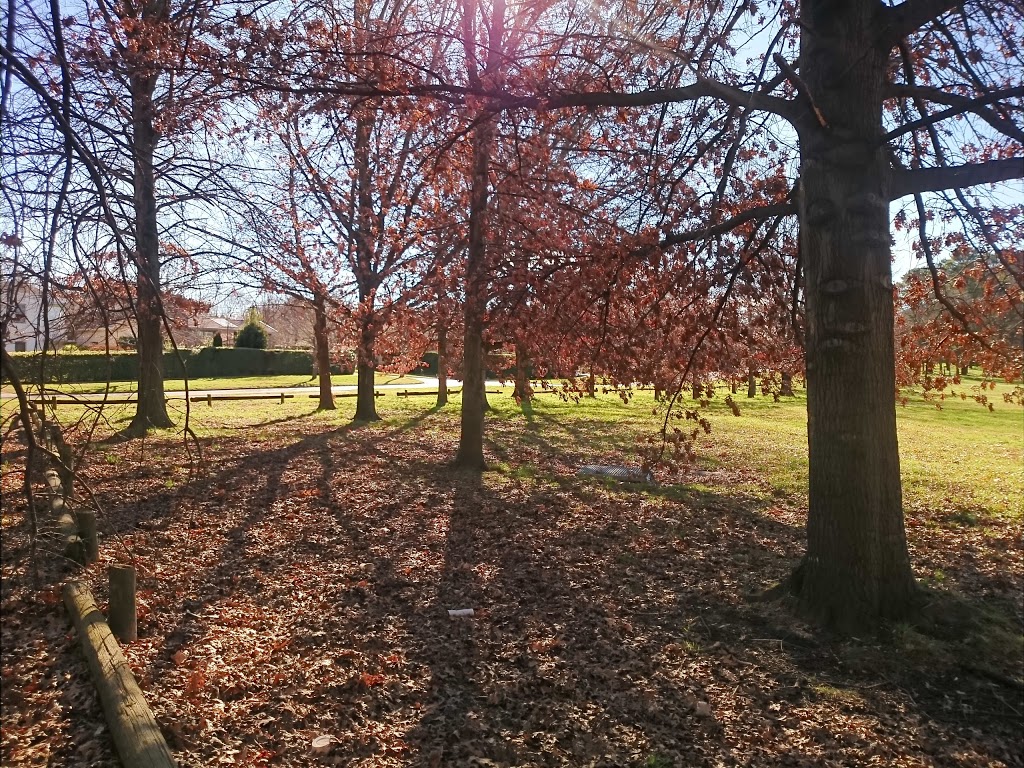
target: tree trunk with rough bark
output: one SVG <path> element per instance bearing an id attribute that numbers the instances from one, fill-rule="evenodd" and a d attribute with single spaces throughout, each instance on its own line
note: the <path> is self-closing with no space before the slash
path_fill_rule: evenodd
<path id="1" fill-rule="evenodd" d="M 792 373 L 784 370 L 781 374 L 781 387 L 780 394 L 783 396 L 794 396 L 793 388 L 792 384 L 793 380 Z"/>
<path id="2" fill-rule="evenodd" d="M 515 366 L 516 368 L 513 397 L 520 403 L 528 401 L 532 399 L 532 390 L 529 379 L 529 367 L 530 363 L 529 354 L 524 344 L 517 342 L 515 345 Z"/>
<path id="3" fill-rule="evenodd" d="M 167 428 L 173 426 L 166 409 L 164 384 L 162 316 L 160 263 L 154 161 L 158 136 L 154 128 L 153 95 L 156 83 L 156 75 L 130 77 L 130 90 L 132 98 L 132 123 L 134 233 L 136 275 L 137 349 L 139 365 L 138 398 L 136 412 L 127 430 L 131 434 L 141 434 L 152 428 Z"/>
<path id="4" fill-rule="evenodd" d="M 356 410 L 353 420 L 360 422 L 378 421 L 380 418 L 376 410 L 375 383 L 375 348 L 376 334 L 371 318 L 363 317 L 361 321 L 357 353 L 357 383 Z"/>
<path id="5" fill-rule="evenodd" d="M 809 503 L 806 556 L 790 582 L 802 613 L 830 627 L 854 632 L 908 615 L 916 594 L 904 527 L 895 414 L 894 316 L 890 256 L 889 180 L 890 167 L 883 137 L 882 109 L 889 56 L 877 3 L 861 0 L 840 3 L 802 2 L 800 72 L 810 103 L 799 125 L 802 170 L 797 195 L 806 278 Z"/>
<path id="6" fill-rule="evenodd" d="M 493 118 L 479 120 L 473 132 L 473 157 L 468 246 L 466 251 L 464 325 L 464 366 L 459 450 L 455 460 L 456 466 L 481 470 L 486 468 L 483 451 L 484 414 L 486 406 L 485 391 L 484 329 L 488 287 L 487 281 L 485 228 L 488 199 L 488 172 L 494 129 Z"/>
<path id="7" fill-rule="evenodd" d="M 752 368 L 748 369 L 747 382 L 747 398 L 755 398 L 757 394 L 757 372 Z"/>
<path id="8" fill-rule="evenodd" d="M 317 364 L 319 387 L 319 401 L 318 410 L 335 410 L 336 406 L 332 388 L 330 354 L 325 296 L 316 293 L 313 300 L 314 310 L 314 339 Z"/>
<path id="9" fill-rule="evenodd" d="M 355 273 L 360 303 L 359 334 L 357 346 L 357 396 L 356 410 L 353 420 L 359 422 L 379 421 L 375 399 L 375 345 L 377 333 L 375 306 L 379 280 L 374 268 L 373 180 L 370 165 L 370 142 L 373 120 L 372 113 L 362 113 L 356 119 L 353 153 L 355 166 L 356 200 L 357 207 L 356 268 Z"/>

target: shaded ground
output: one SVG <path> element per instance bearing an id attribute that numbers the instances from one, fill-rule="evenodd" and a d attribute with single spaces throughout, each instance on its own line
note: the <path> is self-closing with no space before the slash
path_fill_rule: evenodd
<path id="1" fill-rule="evenodd" d="M 758 482 L 723 469 L 700 473 L 700 485 L 643 491 L 573 476 L 578 463 L 598 458 L 549 439 L 535 421 L 495 421 L 487 448 L 499 469 L 479 475 L 454 472 L 440 462 L 452 453 L 454 416 L 430 413 L 412 421 L 354 430 L 298 418 L 207 443 L 207 470 L 198 480 L 183 472 L 180 443 L 163 438 L 107 450 L 124 452 L 86 470 L 105 505 L 103 557 L 108 561 L 134 559 L 140 570 L 140 639 L 125 651 L 182 765 L 515 766 L 1024 765 L 1019 736 L 1024 725 L 1019 634 L 992 632 L 970 636 L 951 617 L 952 638 L 937 639 L 911 625 L 894 628 L 891 642 L 840 640 L 814 633 L 777 607 L 747 600 L 789 572 L 802 550 L 802 516 L 796 501 L 733 491 Z M 54 591 L 31 592 L 23 569 L 25 533 L 4 501 L 2 765 L 108 765 L 111 746 Z M 993 521 L 982 529 L 918 515 L 911 520 L 912 545 L 924 576 L 979 599 L 992 615 L 1010 615 L 1019 631 L 1024 573 L 1019 523 Z M 101 604 L 106 596 L 102 562 L 85 574 Z M 329 754 L 312 756 L 310 739 L 323 733 L 336 739 Z M 446 610 L 471 607 L 476 617 L 450 620 Z"/>

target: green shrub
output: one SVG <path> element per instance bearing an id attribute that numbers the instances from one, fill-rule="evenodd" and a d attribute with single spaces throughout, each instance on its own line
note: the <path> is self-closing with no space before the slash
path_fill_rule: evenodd
<path id="1" fill-rule="evenodd" d="M 221 334 L 218 332 L 216 332 L 213 337 L 212 343 L 212 347 L 219 348 L 223 346 L 223 342 Z"/>
<path id="2" fill-rule="evenodd" d="M 213 378 L 237 376 L 282 375 L 312 375 L 312 354 L 304 350 L 268 350 L 244 348 L 205 347 L 198 350 L 180 350 L 181 363 L 174 352 L 165 352 L 164 357 L 165 377 L 171 379 L 183 378 L 186 369 L 190 378 Z M 138 380 L 138 358 L 135 352 L 62 352 L 56 354 L 46 353 L 43 372 L 44 382 L 39 382 L 41 355 L 37 353 L 12 353 L 11 358 L 19 378 L 25 383 L 76 383 Z"/>
<path id="3" fill-rule="evenodd" d="M 237 334 L 235 340 L 235 348 L 267 349 L 267 336 L 265 330 L 256 322 L 250 320 Z"/>

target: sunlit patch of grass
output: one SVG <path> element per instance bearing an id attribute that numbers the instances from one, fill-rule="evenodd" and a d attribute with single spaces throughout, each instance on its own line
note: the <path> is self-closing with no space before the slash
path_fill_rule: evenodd
<path id="1" fill-rule="evenodd" d="M 207 377 L 188 380 L 188 390 L 251 389 L 265 388 L 274 389 L 284 389 L 319 386 L 319 378 L 303 375 L 276 375 L 268 376 Z M 134 394 L 138 389 L 136 381 L 113 381 L 107 382 L 47 384 L 45 389 L 72 394 L 100 394 L 106 391 L 113 395 Z M 410 385 L 421 383 L 422 379 L 416 376 L 382 372 L 375 372 L 375 384 Z M 357 374 L 336 374 L 331 377 L 332 386 L 353 386 L 357 384 Z M 185 381 L 181 379 L 167 379 L 165 383 L 165 391 L 185 391 Z M 5 386 L 3 392 L 14 391 Z"/>
<path id="2" fill-rule="evenodd" d="M 996 522 L 1024 520 L 1021 500 L 1024 489 L 1024 414 L 1019 406 L 997 402 L 994 412 L 970 400 L 948 399 L 942 410 L 912 394 L 906 406 L 897 408 L 905 509 L 920 525 L 985 529 Z M 712 434 L 699 437 L 696 463 L 674 474 L 658 468 L 655 473 L 661 485 L 652 489 L 594 479 L 588 483 L 609 493 L 643 493 L 655 500 L 661 498 L 698 505 L 712 491 L 718 504 L 726 494 L 743 500 L 798 505 L 805 503 L 807 482 L 806 393 L 798 388 L 795 396 L 775 402 L 770 396 L 735 397 L 743 414 L 737 418 L 723 402 L 725 388 L 701 411 L 712 423 Z M 553 480 L 585 463 L 639 464 L 637 443 L 658 434 L 664 421 L 664 405 L 655 402 L 651 392 L 639 392 L 626 404 L 614 393 L 567 403 L 556 395 L 537 396 L 526 413 L 505 388 L 500 394 L 488 394 L 491 409 L 486 416 L 486 437 L 492 458 L 508 466 L 502 472 L 518 480 Z M 355 409 L 355 398 L 338 398 L 336 412 L 316 412 L 316 401 L 301 393 L 281 403 L 275 400 L 191 403 L 189 424 L 199 437 L 213 438 L 288 422 L 339 427 L 349 424 Z M 392 391 L 376 401 L 383 422 L 365 426 L 369 429 L 402 429 L 427 424 L 451 444 L 451 457 L 457 448 L 461 394 L 451 394 L 448 406 L 437 410 L 435 396 L 402 398 Z M 103 411 L 104 429 L 123 428 L 134 412 L 134 405 L 110 405 Z M 78 406 L 59 406 L 55 416 L 64 424 L 96 414 Z M 184 402 L 172 400 L 168 405 L 179 432 L 185 416 Z M 3 401 L 4 413 L 14 408 L 12 401 Z M 562 464 L 556 468 L 549 460 L 555 455 Z M 686 397 L 682 404 L 688 408 L 696 405 Z M 671 425 L 688 423 L 670 419 Z"/>
<path id="3" fill-rule="evenodd" d="M 816 683 L 812 683 L 810 687 L 813 692 L 819 697 L 830 702 L 852 707 L 864 705 L 865 701 L 863 697 L 858 691 L 850 689 L 837 687 L 827 683 L 820 682 Z"/>

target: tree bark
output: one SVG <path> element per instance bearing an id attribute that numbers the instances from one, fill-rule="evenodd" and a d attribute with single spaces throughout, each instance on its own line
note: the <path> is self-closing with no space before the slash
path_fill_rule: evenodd
<path id="1" fill-rule="evenodd" d="M 845 3 L 803 3 L 800 67 L 807 113 L 799 125 L 802 171 L 798 189 L 801 251 L 806 263 L 807 367 L 809 469 L 808 545 L 806 555 L 792 582 L 802 612 L 825 625 L 848 633 L 876 627 L 880 620 L 898 620 L 911 610 L 916 592 L 904 528 L 895 414 L 895 367 L 888 197 L 889 161 L 883 145 L 882 106 L 889 57 L 879 27 L 878 5 L 867 0 L 853 0 Z"/>
<path id="2" fill-rule="evenodd" d="M 158 137 L 154 128 L 153 95 L 156 83 L 156 75 L 136 75 L 130 77 L 132 104 L 133 201 L 135 237 L 137 351 L 139 363 L 138 395 L 136 412 L 128 428 L 128 433 L 141 434 L 151 428 L 166 428 L 174 426 L 166 411 L 164 384 L 160 261 L 155 182 L 154 159 Z"/>
<path id="3" fill-rule="evenodd" d="M 784 370 L 781 374 L 781 390 L 780 394 L 783 396 L 794 396 L 792 384 L 792 373 Z"/>
<path id="4" fill-rule="evenodd" d="M 357 117 L 353 147 L 356 170 L 356 198 L 357 210 L 356 265 L 355 274 L 359 295 L 359 336 L 357 348 L 357 403 L 354 421 L 367 422 L 380 420 L 376 408 L 374 388 L 375 384 L 375 345 L 377 332 L 375 311 L 376 295 L 379 279 L 374 268 L 373 180 L 370 165 L 370 143 L 373 120 L 372 113 L 364 112 Z M 369 106 L 364 105 L 363 110 L 370 110 Z"/>
<path id="5" fill-rule="evenodd" d="M 485 230 L 488 199 L 488 173 L 494 128 L 493 118 L 481 118 L 473 132 L 472 159 L 473 163 L 470 205 L 468 246 L 466 252 L 464 321 L 464 365 L 459 449 L 455 461 L 455 466 L 481 470 L 486 468 L 483 452 L 485 393 L 484 329 L 488 287 L 487 279 Z"/>
<path id="6" fill-rule="evenodd" d="M 370 318 L 361 318 L 360 333 L 357 351 L 357 403 L 354 421 L 365 422 L 376 421 L 380 419 L 376 410 L 375 393 L 375 347 L 376 333 Z"/>
<path id="7" fill-rule="evenodd" d="M 515 345 L 515 364 L 516 368 L 514 389 L 513 396 L 520 403 L 529 401 L 532 397 L 532 390 L 529 379 L 529 367 L 530 363 L 529 354 L 524 344 L 517 341 Z"/>
<path id="8" fill-rule="evenodd" d="M 437 327 L 437 374 L 438 382 L 437 407 L 442 407 L 446 405 L 448 401 L 447 372 L 447 359 L 448 355 L 447 348 L 447 325 L 443 322 L 439 321 Z"/>
<path id="9" fill-rule="evenodd" d="M 748 369 L 747 384 L 747 398 L 755 398 L 757 394 L 757 372 L 752 368 Z"/>
<path id="10" fill-rule="evenodd" d="M 335 410 L 336 406 L 332 388 L 330 354 L 327 320 L 326 299 L 322 294 L 316 293 L 313 298 L 314 314 L 314 340 L 317 363 L 319 386 L 319 401 L 318 410 Z"/>
<path id="11" fill-rule="evenodd" d="M 587 392 L 588 397 L 592 398 L 596 398 L 596 375 L 593 366 L 591 366 L 588 377 Z"/>

